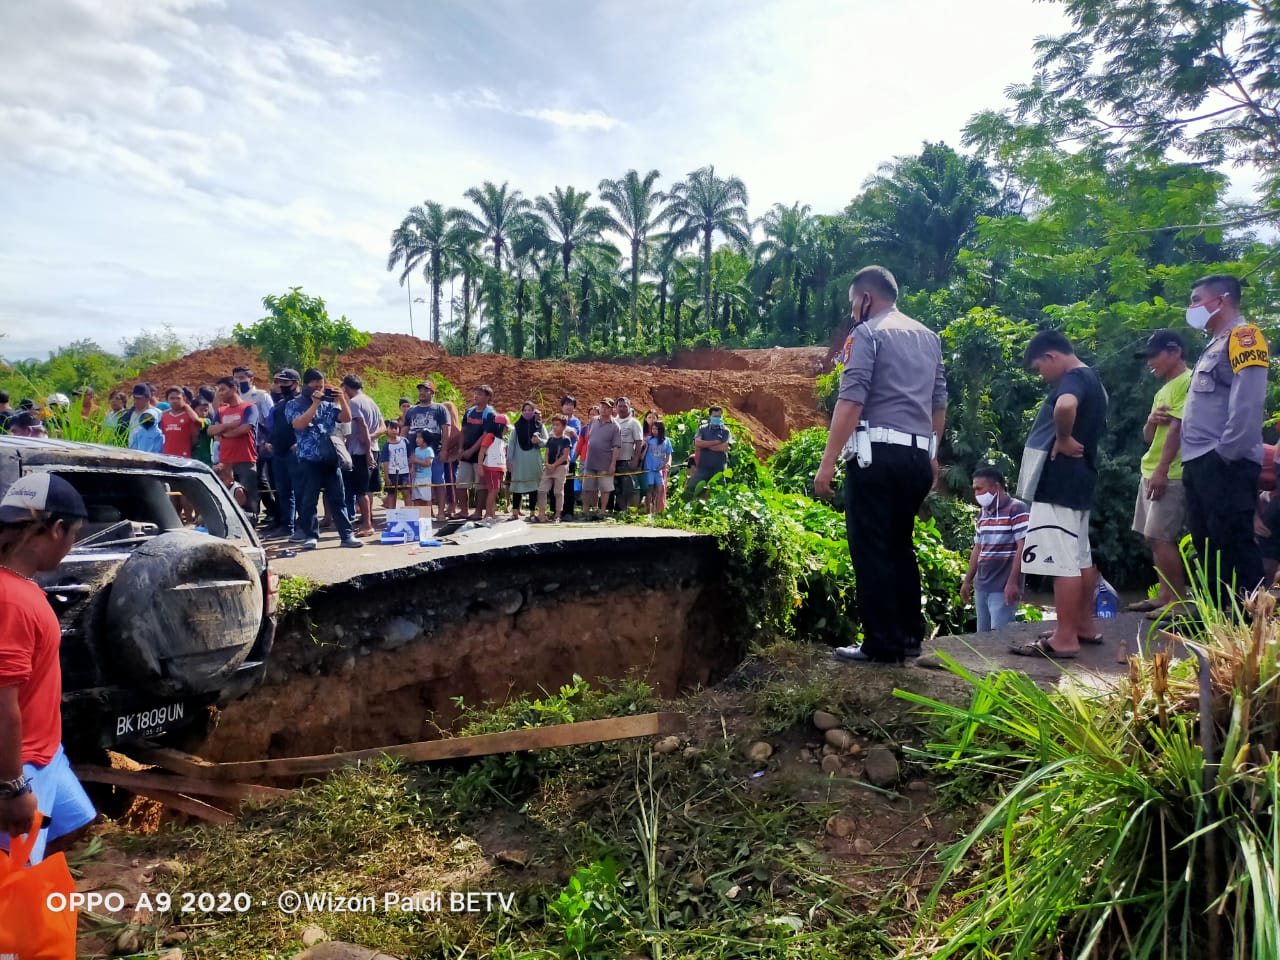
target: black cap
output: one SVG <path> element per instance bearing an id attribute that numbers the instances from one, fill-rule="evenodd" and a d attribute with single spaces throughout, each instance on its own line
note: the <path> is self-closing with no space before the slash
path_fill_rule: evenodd
<path id="1" fill-rule="evenodd" d="M 1143 349 L 1134 354 L 1135 358 L 1144 359 L 1154 356 L 1166 350 L 1176 348 L 1180 351 L 1185 353 L 1185 346 L 1180 336 L 1172 330 L 1162 329 L 1153 332 L 1148 338 Z"/>
<path id="2" fill-rule="evenodd" d="M 137 383 L 132 390 L 132 395 L 135 397 L 152 397 L 152 392 L 151 387 L 145 383 Z"/>
<path id="3" fill-rule="evenodd" d="M 291 368 L 283 368 L 275 373 L 273 379 L 278 381 L 301 382 L 301 378 L 298 372 Z"/>

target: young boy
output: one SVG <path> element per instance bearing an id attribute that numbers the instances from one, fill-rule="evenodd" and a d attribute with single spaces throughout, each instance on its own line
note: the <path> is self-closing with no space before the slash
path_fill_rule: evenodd
<path id="1" fill-rule="evenodd" d="M 547 509 L 549 493 L 557 509 L 562 505 L 569 468 L 570 452 L 574 441 L 566 434 L 568 417 L 557 413 L 552 420 L 553 435 L 546 443 L 546 464 L 539 483 L 537 505 L 534 522 L 560 522 L 561 515 L 558 511 L 554 515 Z"/>
<path id="2" fill-rule="evenodd" d="M 247 493 L 243 485 L 237 481 L 231 464 L 220 462 L 214 468 L 216 473 L 235 501 L 243 510 L 247 504 Z"/>
<path id="3" fill-rule="evenodd" d="M 394 509 L 397 504 L 397 496 L 407 507 L 411 502 L 410 483 L 409 444 L 400 433 L 400 420 L 386 420 L 386 441 L 379 454 L 379 461 L 383 477 L 384 496 L 383 501 L 384 509 Z"/>
<path id="4" fill-rule="evenodd" d="M 994 467 L 981 467 L 974 472 L 972 483 L 975 497 L 981 509 L 976 524 L 976 534 L 967 572 L 961 586 L 961 597 L 967 602 L 976 590 L 977 630 L 981 633 L 1000 629 L 1013 621 L 1022 592 L 1021 558 L 1029 520 L 1028 505 L 1008 495 L 1002 473 Z"/>

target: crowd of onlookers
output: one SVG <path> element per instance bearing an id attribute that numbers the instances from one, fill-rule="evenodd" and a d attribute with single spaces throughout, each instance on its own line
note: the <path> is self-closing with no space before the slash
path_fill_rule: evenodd
<path id="1" fill-rule="evenodd" d="M 42 407 L 27 399 L 11 410 L 8 396 L 0 391 L 0 431 L 22 436 L 62 436 L 73 412 L 81 422 L 100 422 L 104 431 L 137 451 L 191 458 L 212 466 L 246 514 L 265 523 L 264 537 L 287 538 L 310 549 L 318 545 L 321 526 L 333 526 L 343 546 L 358 547 L 375 531 L 374 503 L 379 499 L 384 509 L 413 508 L 429 519 L 495 521 L 502 512 L 537 523 L 557 523 L 579 515 L 594 520 L 614 511 L 663 512 L 673 472 L 673 445 L 656 410 L 638 416 L 628 397 L 601 398 L 580 418 L 576 398 L 566 395 L 549 417 L 528 399 L 513 416 L 496 411 L 492 387 L 476 386 L 465 409 L 436 398 L 436 385 L 428 379 L 417 384 L 417 401 L 401 397 L 396 411 L 382 411 L 354 373 L 333 386 L 319 370 L 280 369 L 265 390 L 249 368 L 238 367 L 212 385 L 156 387 L 146 381 L 110 394 L 106 409 L 99 408 L 93 389 L 49 396 Z M 712 406 L 693 440 L 684 489 L 692 494 L 726 468 L 732 437 L 719 406 Z"/>

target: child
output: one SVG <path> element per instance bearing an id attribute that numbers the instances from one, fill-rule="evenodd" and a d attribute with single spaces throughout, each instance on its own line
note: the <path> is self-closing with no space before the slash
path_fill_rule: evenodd
<path id="1" fill-rule="evenodd" d="M 483 469 L 483 490 L 486 495 L 484 520 L 496 520 L 496 508 L 498 493 L 501 487 L 506 465 L 507 444 L 503 442 L 509 421 L 505 414 L 498 414 L 485 426 L 485 433 L 481 440 L 480 458 Z"/>
<path id="2" fill-rule="evenodd" d="M 966 603 L 976 591 L 977 632 L 997 631 L 1014 620 L 1022 590 L 1021 559 L 1029 521 L 1028 506 L 1008 495 L 1002 473 L 994 467 L 984 466 L 974 471 L 972 483 L 975 497 L 981 508 L 976 524 L 976 537 L 960 592 Z"/>
<path id="3" fill-rule="evenodd" d="M 415 446 L 412 457 L 413 473 L 412 506 L 428 508 L 427 522 L 429 522 L 432 493 L 431 482 L 431 468 L 436 454 L 428 445 L 426 434 L 420 432 L 416 435 Z"/>
<path id="4" fill-rule="evenodd" d="M 232 466 L 228 463 L 218 463 L 214 468 L 219 478 L 227 488 L 235 502 L 243 509 L 247 504 L 247 493 L 242 484 L 235 480 Z"/>
<path id="5" fill-rule="evenodd" d="M 546 465 L 538 487 L 538 498 L 534 522 L 560 522 L 561 517 L 558 512 L 553 518 L 548 509 L 548 495 L 550 494 L 558 508 L 563 504 L 564 488 L 568 473 L 570 452 L 574 442 L 566 435 L 567 417 L 562 414 L 556 414 L 552 419 L 553 436 L 546 442 Z"/>
<path id="6" fill-rule="evenodd" d="M 665 424 L 661 419 L 655 419 L 649 425 L 649 435 L 646 440 L 645 469 L 647 473 L 646 510 L 650 514 L 666 510 L 666 496 L 667 472 L 673 451 L 672 443 L 665 435 Z"/>
<path id="7" fill-rule="evenodd" d="M 410 481 L 409 444 L 400 434 L 400 422 L 394 419 L 386 421 L 386 441 L 379 453 L 379 462 L 382 470 L 384 494 L 383 503 L 385 509 L 390 510 L 396 507 L 398 498 L 408 506 L 411 500 Z"/>

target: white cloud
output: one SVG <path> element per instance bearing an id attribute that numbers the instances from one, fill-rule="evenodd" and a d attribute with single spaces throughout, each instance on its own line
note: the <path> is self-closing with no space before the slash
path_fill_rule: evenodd
<path id="1" fill-rule="evenodd" d="M 377 77 L 381 72 L 377 56 L 368 55 L 360 56 L 341 49 L 329 41 L 294 30 L 285 34 L 284 47 L 294 57 L 327 76 L 344 80 L 365 81 Z"/>
<path id="2" fill-rule="evenodd" d="M 509 103 L 487 86 L 470 90 L 458 90 L 446 95 L 436 95 L 433 100 L 437 105 L 448 108 L 469 108 L 495 111 L 545 122 L 555 127 L 570 129 L 608 131 L 622 125 L 622 121 L 598 109 L 575 110 L 547 107 L 519 107 Z"/>
<path id="3" fill-rule="evenodd" d="M 520 115 L 545 121 L 559 127 L 574 129 L 596 129 L 608 131 L 621 124 L 621 121 L 598 110 L 578 111 L 574 112 L 556 109 L 541 108 L 539 109 L 528 109 L 519 111 Z"/>

